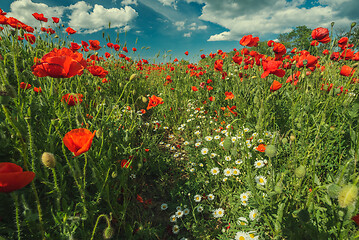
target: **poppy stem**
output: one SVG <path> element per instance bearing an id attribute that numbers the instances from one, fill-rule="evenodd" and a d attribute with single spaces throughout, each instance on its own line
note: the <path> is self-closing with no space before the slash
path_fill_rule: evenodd
<path id="1" fill-rule="evenodd" d="M 124 87 L 124 88 L 120 96 L 114 106 L 116 106 L 118 104 L 122 97 L 125 91 L 127 86 L 131 81 L 128 81 Z M 115 107 L 113 107 L 112 110 L 108 116 L 106 120 L 106 122 L 109 120 L 112 114 L 115 109 Z"/>
<path id="2" fill-rule="evenodd" d="M 20 219 L 19 221 L 19 206 L 18 197 L 17 193 L 11 193 L 12 198 L 14 199 L 15 209 L 15 215 L 17 228 L 18 236 L 18 240 L 22 239 L 21 238 Z"/>

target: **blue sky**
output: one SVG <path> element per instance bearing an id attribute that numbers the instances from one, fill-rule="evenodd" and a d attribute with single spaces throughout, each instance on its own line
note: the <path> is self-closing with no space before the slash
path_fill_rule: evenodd
<path id="1" fill-rule="evenodd" d="M 79 43 L 83 40 L 98 39 L 103 47 L 107 42 L 102 36 L 103 32 L 111 37 L 111 42 L 115 42 L 118 31 L 121 46 L 125 44 L 130 49 L 135 46 L 138 50 L 135 54 L 130 51 L 129 57 L 153 59 L 159 52 L 159 57 L 156 62 L 173 60 L 176 56 L 193 62 L 198 60 L 201 54 L 208 54 L 217 50 L 230 51 L 234 48 L 240 48 L 239 41 L 244 35 L 252 34 L 259 37 L 263 41 L 274 39 L 281 33 L 289 32 L 297 26 L 305 25 L 313 29 L 317 27 L 326 27 L 330 29 L 331 22 L 335 21 L 335 28 L 349 30 L 351 22 L 359 20 L 359 0 L 318 0 L 314 1 L 296 0 L 103 0 L 99 1 L 91 0 L 78 1 L 70 0 L 15 0 L 0 0 L 0 8 L 32 27 L 40 26 L 39 22 L 32 17 L 33 12 L 43 13 L 48 18 L 59 17 L 65 28 L 69 26 L 78 31 L 75 35 L 70 35 L 69 39 Z M 189 51 L 189 56 L 184 55 L 184 51 Z M 62 31 L 59 36 L 67 36 Z M 107 27 L 111 21 L 111 30 Z M 50 19 L 46 26 L 52 24 Z"/>

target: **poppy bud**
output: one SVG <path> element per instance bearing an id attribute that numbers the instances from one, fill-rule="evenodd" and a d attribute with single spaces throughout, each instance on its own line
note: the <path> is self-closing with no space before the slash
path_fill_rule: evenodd
<path id="1" fill-rule="evenodd" d="M 290 138 L 291 143 L 292 142 L 295 141 L 296 138 L 295 135 L 291 135 Z"/>
<path id="2" fill-rule="evenodd" d="M 349 185 L 343 187 L 339 193 L 338 198 L 338 202 L 340 207 L 345 208 L 352 204 L 357 200 L 358 190 L 357 186 L 349 184 Z"/>
<path id="3" fill-rule="evenodd" d="M 333 27 L 335 23 L 336 22 L 331 22 L 331 27 Z"/>
<path id="4" fill-rule="evenodd" d="M 277 150 L 277 148 L 273 145 L 267 145 L 265 151 L 266 156 L 271 157 L 272 157 L 276 156 Z"/>
<path id="5" fill-rule="evenodd" d="M 295 169 L 295 174 L 297 178 L 303 178 L 305 176 L 306 172 L 305 166 L 301 165 L 299 167 Z"/>
<path id="6" fill-rule="evenodd" d="M 284 144 L 284 145 L 288 143 L 288 139 L 287 138 L 283 138 L 282 140 L 282 144 Z"/>
<path id="7" fill-rule="evenodd" d="M 50 168 L 55 168 L 56 162 L 55 158 L 53 154 L 48 152 L 44 152 L 42 155 L 41 159 L 43 164 L 47 167 Z"/>
<path id="8" fill-rule="evenodd" d="M 141 99 L 142 97 L 142 102 L 145 103 L 148 101 L 146 97 L 142 96 Z"/>
<path id="9" fill-rule="evenodd" d="M 352 28 L 354 28 L 356 26 L 356 22 L 352 22 L 351 27 Z"/>
<path id="10" fill-rule="evenodd" d="M 341 187 L 339 185 L 335 184 L 330 184 L 332 185 L 329 185 L 327 189 L 327 194 L 328 192 L 329 197 L 334 198 L 338 198 L 340 190 L 341 190 Z"/>
<path id="11" fill-rule="evenodd" d="M 130 81 L 135 80 L 137 78 L 137 74 L 132 74 L 130 77 Z"/>
<path id="12" fill-rule="evenodd" d="M 224 150 L 228 151 L 228 149 L 229 151 L 232 145 L 232 142 L 230 137 L 226 137 L 223 143 Z"/>
<path id="13" fill-rule="evenodd" d="M 114 233 L 114 229 L 110 226 L 109 226 L 104 230 L 103 234 L 103 238 L 107 240 L 107 239 L 111 239 L 113 237 Z"/>
<path id="14" fill-rule="evenodd" d="M 283 184 L 282 181 L 278 181 L 280 182 L 277 182 L 274 188 L 275 193 L 279 194 L 282 193 L 283 188 Z"/>
<path id="15" fill-rule="evenodd" d="M 95 135 L 96 135 L 97 138 L 100 138 L 102 135 L 102 130 L 100 129 L 98 130 L 97 130 Z"/>
<path id="16" fill-rule="evenodd" d="M 111 178 L 116 178 L 117 176 L 117 172 L 113 171 L 115 172 L 112 172 L 111 176 L 113 177 Z"/>

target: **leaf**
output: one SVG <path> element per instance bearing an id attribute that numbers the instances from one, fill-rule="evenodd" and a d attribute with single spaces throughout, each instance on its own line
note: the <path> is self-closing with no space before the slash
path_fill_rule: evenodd
<path id="1" fill-rule="evenodd" d="M 317 175 L 315 173 L 314 179 L 314 183 L 319 186 L 321 186 L 321 183 Z"/>

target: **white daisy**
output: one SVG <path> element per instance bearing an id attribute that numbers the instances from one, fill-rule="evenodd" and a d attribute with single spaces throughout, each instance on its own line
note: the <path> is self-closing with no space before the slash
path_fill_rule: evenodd
<path id="1" fill-rule="evenodd" d="M 264 165 L 264 164 L 263 160 L 257 160 L 256 162 L 255 160 L 254 167 L 258 169 L 263 167 Z"/>
<path id="2" fill-rule="evenodd" d="M 244 201 L 248 201 L 250 194 L 250 192 L 248 191 L 243 193 L 240 195 L 241 200 Z"/>
<path id="3" fill-rule="evenodd" d="M 187 208 L 183 210 L 183 214 L 186 215 L 190 214 L 189 213 L 189 209 Z"/>
<path id="4" fill-rule="evenodd" d="M 170 218 L 170 222 L 176 222 L 177 220 L 176 215 L 172 215 Z"/>
<path id="5" fill-rule="evenodd" d="M 200 135 L 201 132 L 199 131 L 194 132 L 195 135 Z"/>
<path id="6" fill-rule="evenodd" d="M 232 170 L 232 175 L 235 175 L 236 176 L 240 174 L 240 171 L 238 169 L 234 168 Z"/>
<path id="7" fill-rule="evenodd" d="M 198 194 L 194 196 L 194 201 L 196 202 L 200 202 L 202 198 L 200 194 L 199 196 Z"/>
<path id="8" fill-rule="evenodd" d="M 249 235 L 245 232 L 239 231 L 241 232 L 237 232 L 235 236 L 235 240 L 247 240 L 249 239 Z"/>
<path id="9" fill-rule="evenodd" d="M 220 208 L 216 209 L 213 213 L 213 215 L 216 219 L 217 218 L 223 217 L 224 213 L 224 209 Z"/>
<path id="10" fill-rule="evenodd" d="M 172 231 L 174 234 L 178 234 L 180 229 L 179 230 L 179 226 L 178 225 L 174 225 L 172 229 Z"/>
<path id="11" fill-rule="evenodd" d="M 237 139 L 237 137 L 232 137 L 231 140 L 233 144 Z"/>
<path id="12" fill-rule="evenodd" d="M 248 224 L 248 220 L 244 217 L 239 217 L 237 221 L 237 224 L 243 226 L 244 226 Z"/>
<path id="13" fill-rule="evenodd" d="M 199 147 L 201 144 L 201 142 L 197 142 L 196 144 L 195 142 L 195 147 Z"/>
<path id="14" fill-rule="evenodd" d="M 225 160 L 227 161 L 231 161 L 231 156 L 225 156 Z"/>
<path id="15" fill-rule="evenodd" d="M 189 145 L 189 143 L 190 142 L 186 141 L 182 144 L 186 146 L 187 145 Z"/>
<path id="16" fill-rule="evenodd" d="M 210 158 L 213 158 L 217 156 L 219 154 L 213 153 L 211 153 Z"/>
<path id="17" fill-rule="evenodd" d="M 201 153 L 202 155 L 206 155 L 208 152 L 208 148 L 202 148 Z"/>
<path id="18" fill-rule="evenodd" d="M 258 210 L 256 209 L 254 209 L 250 211 L 249 216 L 250 220 L 253 220 L 251 221 L 258 219 L 259 215 Z"/>
<path id="19" fill-rule="evenodd" d="M 249 238 L 250 239 L 258 240 L 259 238 L 259 236 L 257 236 L 256 237 L 255 232 L 248 232 Z"/>
<path id="20" fill-rule="evenodd" d="M 180 210 L 179 210 L 175 212 L 176 218 L 181 218 L 183 216 L 184 212 Z"/>
<path id="21" fill-rule="evenodd" d="M 217 175 L 219 172 L 219 168 L 217 167 L 213 168 L 211 170 L 212 175 Z"/>
<path id="22" fill-rule="evenodd" d="M 209 194 L 207 197 L 208 199 L 212 201 L 213 199 L 214 201 L 214 195 L 213 194 Z"/>
<path id="23" fill-rule="evenodd" d="M 201 205 L 197 207 L 197 212 L 202 212 L 203 211 L 203 207 Z"/>
<path id="24" fill-rule="evenodd" d="M 242 159 L 238 159 L 234 162 L 238 165 L 239 165 L 243 163 Z"/>
<path id="25" fill-rule="evenodd" d="M 228 168 L 227 168 L 225 169 L 224 170 L 224 175 L 228 177 L 232 175 L 232 169 Z"/>
<path id="26" fill-rule="evenodd" d="M 206 136 L 205 139 L 206 141 L 210 141 L 214 138 L 211 136 Z"/>
<path id="27" fill-rule="evenodd" d="M 264 176 L 256 176 L 255 179 L 256 182 L 260 185 L 264 186 L 266 184 L 267 180 Z"/>
<path id="28" fill-rule="evenodd" d="M 166 210 L 168 207 L 169 206 L 165 203 L 164 203 L 162 204 L 161 205 L 161 210 Z"/>
<path id="29" fill-rule="evenodd" d="M 167 137 L 170 139 L 174 138 L 174 136 L 175 135 L 171 134 Z M 168 129 L 168 127 L 164 127 L 164 129 Z"/>
<path id="30" fill-rule="evenodd" d="M 245 133 L 249 131 L 249 128 L 244 128 L 244 130 L 243 130 Z"/>
<path id="31" fill-rule="evenodd" d="M 217 136 L 213 136 L 215 137 L 213 138 L 217 140 L 221 138 L 220 137 L 219 135 L 215 135 Z"/>
<path id="32" fill-rule="evenodd" d="M 174 151 L 172 150 L 176 150 L 176 147 L 175 146 L 171 146 L 170 149 L 170 150 Z"/>

